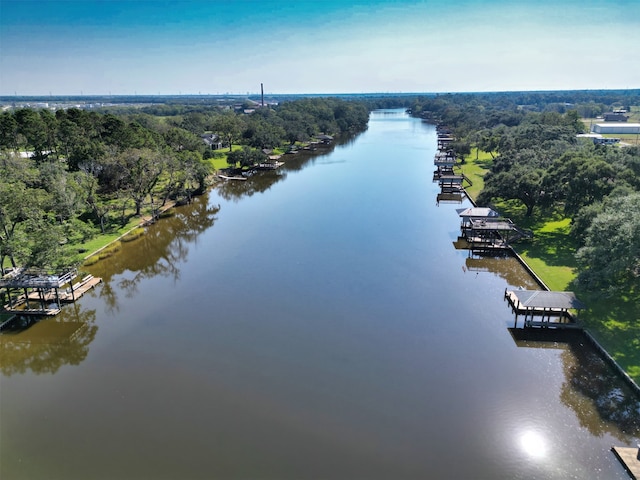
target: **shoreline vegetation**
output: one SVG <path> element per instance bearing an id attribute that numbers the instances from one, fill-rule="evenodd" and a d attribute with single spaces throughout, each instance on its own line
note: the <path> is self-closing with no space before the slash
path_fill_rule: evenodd
<path id="1" fill-rule="evenodd" d="M 148 226 L 163 218 L 172 214 L 172 210 L 186 204 L 175 200 L 170 200 L 157 209 L 155 219 L 149 207 L 139 218 L 133 218 L 123 227 L 114 234 L 108 235 L 97 235 L 90 243 L 92 250 L 82 260 L 80 267 L 87 267 L 116 253 L 120 248 L 121 242 L 133 241 L 145 234 L 144 227 Z M 222 152 L 211 163 L 213 171 L 207 178 L 205 189 L 194 197 L 205 194 L 222 182 L 230 178 L 225 175 L 233 170 L 237 173 L 249 171 L 257 166 L 256 164 L 243 166 L 239 168 L 231 167 L 227 161 L 227 152 Z M 307 142 L 296 142 L 296 147 L 300 150 L 304 150 L 318 142 L 314 140 Z M 272 153 L 274 156 L 281 157 L 287 152 L 285 148 L 275 148 Z M 230 150 L 233 152 L 242 150 L 242 145 L 232 145 Z M 80 248 L 88 251 L 88 244 L 82 244 Z M 280 166 L 283 162 L 279 162 Z"/>
<path id="2" fill-rule="evenodd" d="M 571 236 L 570 219 L 557 212 L 545 219 L 532 220 L 527 218 L 513 202 L 499 202 L 494 203 L 495 208 L 504 216 L 511 218 L 515 223 L 533 231 L 535 240 L 531 243 L 520 243 L 513 246 L 515 252 L 533 273 L 551 290 L 564 290 L 573 289 L 580 298 L 585 300 L 590 309 L 580 314 L 579 318 L 585 330 L 598 349 L 612 362 L 616 364 L 622 373 L 627 375 L 638 391 L 640 380 L 640 351 L 633 341 L 634 337 L 625 330 L 623 324 L 607 311 L 627 308 L 632 322 L 634 313 L 638 311 L 637 306 L 630 305 L 624 295 L 604 298 L 580 288 L 576 288 L 577 266 L 574 255 L 577 250 L 576 242 Z M 492 157 L 490 153 L 473 148 L 458 167 L 459 171 L 471 179 L 473 185 L 465 189 L 470 197 L 476 200 L 484 185 L 484 177 L 489 171 Z M 561 256 L 561 261 L 552 262 L 548 252 L 554 253 L 553 259 L 559 258 L 556 254 L 562 248 L 567 249 Z"/>
<path id="3" fill-rule="evenodd" d="M 634 146 L 624 148 L 636 153 L 624 157 L 619 146 L 590 146 L 576 142 L 576 133 L 586 130 L 584 119 L 596 118 L 610 108 L 627 109 L 632 121 L 640 121 L 640 90 L 583 92 L 526 92 L 359 99 L 303 98 L 260 108 L 254 100 L 239 106 L 184 105 L 122 106 L 95 112 L 71 108 L 54 112 L 23 107 L 0 113 L 0 220 L 3 227 L 0 240 L 3 267 L 19 264 L 57 268 L 61 257 L 84 268 L 119 251 L 122 242 L 132 241 L 144 234 L 144 225 L 171 213 L 171 209 L 210 189 L 217 173 L 223 170 L 240 173 L 272 156 L 283 155 L 290 149 L 300 150 L 322 136 L 354 134 L 366 128 L 371 109 L 405 107 L 414 116 L 436 124 L 451 126 L 456 140 L 452 146 L 459 161 L 458 168 L 474 183 L 466 190 L 478 203 L 492 206 L 515 223 L 534 232 L 534 240 L 515 245 L 515 250 L 528 266 L 551 290 L 573 290 L 590 307 L 579 316 L 584 326 L 636 383 L 640 382 L 640 290 L 633 272 L 613 290 L 584 286 L 585 262 L 580 256 L 589 224 L 617 185 L 623 194 L 640 191 L 640 158 Z M 586 264 L 586 271 L 602 285 L 607 285 L 607 278 Z M 203 144 L 204 133 L 217 147 Z M 571 182 L 585 176 L 586 186 Z"/>
<path id="4" fill-rule="evenodd" d="M 127 103 L 98 108 L 53 108 L 9 105 L 0 112 L 0 266 L 33 268 L 45 273 L 55 273 L 79 266 L 87 255 L 116 240 L 127 239 L 128 232 L 139 225 L 144 215 L 149 214 L 155 218 L 172 201 L 189 203 L 192 197 L 203 193 L 212 174 L 225 168 L 240 173 L 259 164 L 272 167 L 269 156 L 282 155 L 288 149 L 365 129 L 370 112 L 364 103 L 334 98 L 303 98 L 267 105 L 248 99 L 241 103 L 235 98 L 220 100 L 185 99 L 183 104 L 140 105 Z"/>
<path id="5" fill-rule="evenodd" d="M 459 168 L 474 184 L 467 190 L 480 206 L 488 206 L 514 221 L 518 226 L 533 232 L 533 238 L 513 244 L 515 251 L 551 290 L 572 290 L 587 306 L 578 318 L 585 329 L 636 384 L 640 383 L 640 256 L 637 240 L 640 236 L 640 144 L 628 135 L 617 144 L 604 145 L 580 134 L 588 132 L 595 119 L 601 124 L 608 117 L 626 120 L 631 131 L 640 120 L 640 89 L 613 91 L 516 92 L 453 94 L 418 99 L 409 107 L 412 115 L 447 129 L 454 139 L 449 147 L 457 159 Z"/>

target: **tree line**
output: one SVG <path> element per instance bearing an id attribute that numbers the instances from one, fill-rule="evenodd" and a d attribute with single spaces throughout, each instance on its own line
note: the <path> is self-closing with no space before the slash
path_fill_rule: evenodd
<path id="1" fill-rule="evenodd" d="M 211 159 L 222 154 L 211 149 L 200 136 L 208 132 L 216 135 L 227 151 L 231 151 L 232 145 L 242 145 L 259 161 L 262 150 L 311 140 L 316 134 L 345 135 L 366 128 L 369 112 L 365 103 L 329 98 L 299 99 L 271 107 L 259 108 L 252 102 L 237 109 L 208 105 L 184 108 L 173 105 L 147 107 L 152 113 L 139 108 L 108 109 L 93 111 L 74 108 L 56 110 L 24 108 L 0 113 L 0 267 L 36 267 L 55 272 L 78 263 L 79 246 L 96 235 L 116 230 L 145 211 L 155 212 L 169 200 L 186 202 L 206 189 L 213 169 Z"/>
<path id="2" fill-rule="evenodd" d="M 608 291 L 637 290 L 640 285 L 640 166 L 640 146 L 596 146 L 591 140 L 576 138 L 586 130 L 579 111 L 589 114 L 640 105 L 640 91 L 618 92 L 575 92 L 557 93 L 450 95 L 417 99 L 411 107 L 415 114 L 450 127 L 458 140 L 452 147 L 462 159 L 474 148 L 490 153 L 493 159 L 490 170 L 485 177 L 485 185 L 477 200 L 479 204 L 488 205 L 497 200 L 513 200 L 521 203 L 527 215 L 550 216 L 558 212 L 571 218 L 571 232 L 578 242 L 576 258 L 579 267 L 578 282 L 587 289 Z"/>

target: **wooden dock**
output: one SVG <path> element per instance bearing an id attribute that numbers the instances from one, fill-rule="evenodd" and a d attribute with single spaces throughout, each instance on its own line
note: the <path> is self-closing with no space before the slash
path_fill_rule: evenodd
<path id="1" fill-rule="evenodd" d="M 442 203 L 456 203 L 460 204 L 464 200 L 466 192 L 462 189 L 455 192 L 442 192 L 437 195 L 436 200 L 437 204 Z"/>
<path id="2" fill-rule="evenodd" d="M 510 291 L 505 289 L 504 299 L 508 302 L 515 316 L 514 328 L 517 328 L 518 315 L 524 315 L 524 327 L 559 328 L 581 328 L 576 319 L 569 309 L 584 309 L 585 307 L 575 296 L 572 292 L 557 292 L 542 290 L 516 290 Z"/>
<path id="3" fill-rule="evenodd" d="M 87 275 L 79 282 L 73 285 L 73 287 L 66 290 L 60 294 L 60 299 L 62 302 L 69 303 L 73 302 L 102 282 L 102 278 L 96 277 L 92 275 Z"/>
<path id="4" fill-rule="evenodd" d="M 613 446 L 611 449 L 629 474 L 634 480 L 640 480 L 640 447 L 633 448 L 625 447 L 619 447 Z"/>
<path id="5" fill-rule="evenodd" d="M 501 251 L 509 250 L 510 246 L 502 238 L 498 237 L 494 238 L 488 237 L 475 236 L 473 237 L 461 237 L 462 241 L 466 242 L 466 248 L 472 253 L 482 252 Z"/>
<path id="6" fill-rule="evenodd" d="M 246 181 L 247 179 L 246 177 L 240 176 L 229 176 L 221 174 L 218 174 L 218 177 L 225 180 L 236 181 Z"/>
<path id="7" fill-rule="evenodd" d="M 271 160 L 259 164 L 255 167 L 253 167 L 257 170 L 275 170 L 279 168 L 284 165 L 285 162 L 279 161 L 271 161 Z"/>
<path id="8" fill-rule="evenodd" d="M 19 275 L 15 278 L 3 278 L 2 287 L 6 288 L 10 302 L 4 306 L 4 312 L 22 315 L 36 315 L 53 316 L 61 312 L 61 303 L 70 303 L 74 302 L 87 292 L 103 281 L 99 278 L 89 274 L 80 281 L 73 284 L 77 272 L 73 271 L 62 276 L 55 276 Z M 12 290 L 24 291 L 15 297 L 11 295 Z M 66 289 L 62 290 L 63 285 L 70 285 Z M 40 308 L 33 308 L 34 302 Z"/>

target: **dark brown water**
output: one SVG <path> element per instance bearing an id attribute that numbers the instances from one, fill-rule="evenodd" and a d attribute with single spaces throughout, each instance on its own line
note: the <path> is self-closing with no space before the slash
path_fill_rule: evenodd
<path id="1" fill-rule="evenodd" d="M 481 478 L 486 479 L 626 479 L 626 474 L 609 451 L 611 445 L 636 445 L 640 405 L 606 365 L 577 337 L 523 338 L 509 330 L 514 320 L 502 298 L 505 286 L 533 288 L 532 282 L 513 259 L 473 259 L 453 247 L 460 227 L 454 204 L 435 204 L 437 186 L 431 183 L 436 140 L 434 128 L 397 111 L 373 113 L 369 131 L 321 156 L 289 156 L 284 170 L 225 185 L 151 228 L 144 238 L 124 245 L 121 253 L 90 268 L 106 282 L 55 319 L 38 323 L 22 333 L 1 336 L 0 473 L 1 479 L 317 479 Z"/>

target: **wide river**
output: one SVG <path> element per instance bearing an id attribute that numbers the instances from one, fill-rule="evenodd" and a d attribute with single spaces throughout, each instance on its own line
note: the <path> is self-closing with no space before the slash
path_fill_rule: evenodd
<path id="1" fill-rule="evenodd" d="M 257 175 L 245 182 L 226 183 L 153 226 L 144 238 L 124 244 L 120 253 L 89 268 L 105 282 L 54 319 L 42 321 L 22 332 L 1 335 L 0 477 L 4 479 L 625 479 L 629 477 L 609 450 L 612 445 L 635 446 L 639 436 L 640 403 L 583 340 L 558 336 L 546 341 L 522 341 L 511 331 L 513 316 L 502 296 L 506 287 L 535 288 L 530 278 L 513 259 L 477 259 L 454 247 L 459 231 L 458 204 L 436 204 L 437 186 L 431 181 L 436 143 L 435 128 L 396 110 L 373 112 L 367 132 L 321 153 L 289 155 L 282 170 Z"/>

